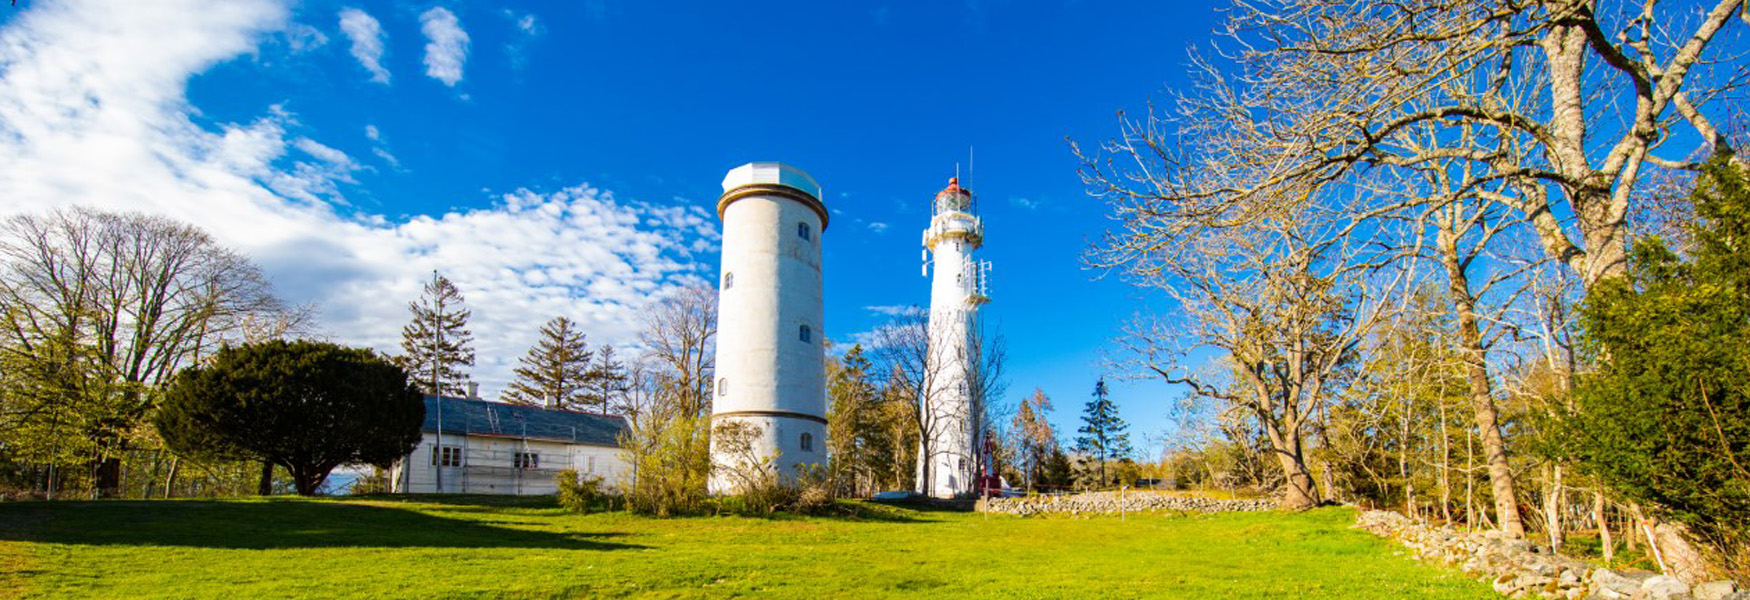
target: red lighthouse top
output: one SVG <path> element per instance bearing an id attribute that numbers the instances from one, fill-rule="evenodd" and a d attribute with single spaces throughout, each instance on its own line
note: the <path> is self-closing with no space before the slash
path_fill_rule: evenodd
<path id="1" fill-rule="evenodd" d="M 965 188 L 960 187 L 957 176 L 950 179 L 948 186 L 936 195 L 936 210 L 938 214 L 945 212 L 969 212 L 971 208 L 971 192 Z"/>

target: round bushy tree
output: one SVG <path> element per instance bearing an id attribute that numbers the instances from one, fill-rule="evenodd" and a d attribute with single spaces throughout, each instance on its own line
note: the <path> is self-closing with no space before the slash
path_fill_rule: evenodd
<path id="1" fill-rule="evenodd" d="M 423 400 L 404 370 L 372 351 L 313 341 L 271 341 L 220 350 L 210 362 L 181 371 L 169 386 L 154 424 L 170 449 L 184 456 L 259 460 L 282 466 L 292 475 L 298 495 L 313 495 L 334 468 L 348 463 L 385 466 L 411 451 L 419 440 L 425 410 Z"/>

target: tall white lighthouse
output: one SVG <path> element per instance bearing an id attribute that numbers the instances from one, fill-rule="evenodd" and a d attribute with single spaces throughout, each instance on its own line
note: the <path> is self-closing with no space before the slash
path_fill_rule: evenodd
<path id="1" fill-rule="evenodd" d="M 933 267 L 924 389 L 920 399 L 926 423 L 918 467 L 918 480 L 921 493 L 944 498 L 973 494 L 980 469 L 979 438 L 983 427 L 978 382 L 979 339 L 976 322 L 978 307 L 989 300 L 985 281 L 990 264 L 972 259 L 972 253 L 982 245 L 983 225 L 975 210 L 972 194 L 954 179 L 936 195 L 930 227 L 924 232 L 923 244 L 933 258 Z"/>
<path id="2" fill-rule="evenodd" d="M 760 431 L 751 448 L 757 460 L 770 458 L 780 476 L 794 476 L 798 465 L 817 465 L 826 462 L 826 399 L 821 260 L 821 240 L 829 218 L 817 181 L 797 167 L 775 162 L 753 162 L 728 171 L 716 209 L 723 223 L 718 327 L 715 360 L 717 381 L 713 392 L 712 421 L 714 427 L 727 422 L 744 422 Z M 715 464 L 732 464 L 739 457 L 721 446 L 713 435 L 712 457 Z M 713 494 L 736 493 L 733 480 L 715 475 L 708 486 Z"/>

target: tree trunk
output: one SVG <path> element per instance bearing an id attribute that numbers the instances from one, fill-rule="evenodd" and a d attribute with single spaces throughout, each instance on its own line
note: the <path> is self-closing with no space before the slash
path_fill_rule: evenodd
<path id="1" fill-rule="evenodd" d="M 1563 473 L 1561 465 L 1552 465 L 1549 470 L 1549 475 L 1545 497 L 1545 512 L 1549 543 L 1552 550 L 1559 550 L 1565 541 L 1561 511 L 1564 504 L 1565 496 L 1562 479 Z"/>
<path id="2" fill-rule="evenodd" d="M 1602 486 L 1594 491 L 1593 516 L 1599 534 L 1603 559 L 1607 565 L 1613 564 L 1614 556 L 1614 545 L 1607 516 L 1605 499 Z"/>
<path id="3" fill-rule="evenodd" d="M 105 498 L 117 497 L 120 492 L 122 467 L 121 459 L 113 457 L 99 458 L 94 468 L 93 490 L 96 497 Z"/>
<path id="4" fill-rule="evenodd" d="M 258 484 L 257 495 L 264 496 L 271 495 L 273 490 L 273 472 L 274 466 L 272 462 L 266 461 L 262 461 L 262 468 Z"/>
<path id="5" fill-rule="evenodd" d="M 1712 569 L 1707 559 L 1690 539 L 1687 528 L 1680 523 L 1664 522 L 1656 517 L 1648 520 L 1651 531 L 1651 537 L 1656 540 L 1656 547 L 1662 555 L 1662 566 L 1666 574 L 1673 576 L 1692 586 L 1708 581 Z"/>
<path id="6" fill-rule="evenodd" d="M 167 499 L 173 497 L 174 483 L 177 476 L 180 464 L 180 457 L 173 457 L 167 474 L 164 481 L 164 492 L 163 497 Z"/>
<path id="7" fill-rule="evenodd" d="M 1283 470 L 1285 479 L 1285 491 L 1279 508 L 1287 510 L 1306 510 L 1316 507 L 1318 500 L 1313 477 L 1299 456 L 1292 456 L 1285 452 L 1278 452 L 1277 455 Z"/>
<path id="8" fill-rule="evenodd" d="M 1305 463 L 1303 445 L 1298 433 L 1299 429 L 1292 423 L 1276 423 L 1265 427 L 1273 447 L 1273 453 L 1277 458 L 1285 479 L 1284 494 L 1279 507 L 1286 510 L 1307 510 L 1317 506 L 1319 499 L 1313 477 Z"/>
<path id="9" fill-rule="evenodd" d="M 301 496 L 312 496 L 316 494 L 329 472 L 318 469 L 309 469 L 287 468 L 294 481 L 296 493 Z"/>
<path id="10" fill-rule="evenodd" d="M 1447 271 L 1450 294 L 1454 302 L 1460 342 L 1462 347 L 1471 399 L 1494 494 L 1500 527 L 1503 532 L 1514 538 L 1524 538 L 1525 530 L 1518 508 L 1518 502 L 1510 464 L 1501 433 L 1497 408 L 1493 398 L 1487 368 L 1487 352 L 1476 314 L 1475 299 L 1469 287 L 1468 275 L 1460 261 L 1453 240 L 1443 235 L 1441 239 L 1443 265 Z"/>

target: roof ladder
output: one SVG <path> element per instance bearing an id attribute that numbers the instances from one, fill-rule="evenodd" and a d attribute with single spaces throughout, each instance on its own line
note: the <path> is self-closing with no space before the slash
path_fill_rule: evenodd
<path id="1" fill-rule="evenodd" d="M 486 413 L 489 425 L 494 433 L 501 433 L 499 421 L 496 416 L 496 411 L 491 407 L 487 407 Z"/>

